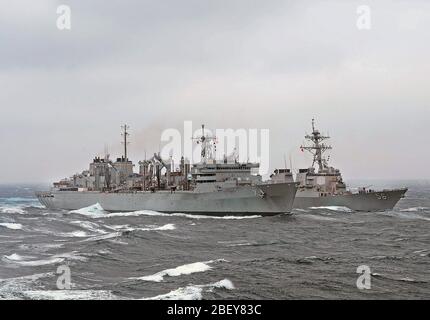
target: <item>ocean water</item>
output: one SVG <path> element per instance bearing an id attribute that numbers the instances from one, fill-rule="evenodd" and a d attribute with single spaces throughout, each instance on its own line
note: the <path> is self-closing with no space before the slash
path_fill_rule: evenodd
<path id="1" fill-rule="evenodd" d="M 72 212 L 47 210 L 34 198 L 34 191 L 47 187 L 34 185 L 0 186 L 0 299 L 430 299 L 430 181 L 367 182 L 363 185 L 373 185 L 373 188 L 406 186 L 410 188 L 407 194 L 392 211 L 373 213 L 359 213 L 340 207 L 328 207 L 294 211 L 294 215 L 235 217 L 220 217 L 192 216 L 180 213 L 171 215 L 148 211 L 108 214 L 98 205 Z M 371 272 L 371 287 L 367 290 L 359 290 L 356 285 L 358 276 L 357 267 L 367 265 Z M 64 267 L 70 269 L 71 290 L 57 288 L 57 282 L 64 273 Z"/>

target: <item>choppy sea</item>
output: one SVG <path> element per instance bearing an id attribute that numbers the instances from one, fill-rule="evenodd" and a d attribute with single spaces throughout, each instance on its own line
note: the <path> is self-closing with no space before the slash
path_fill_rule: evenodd
<path id="1" fill-rule="evenodd" d="M 392 211 L 369 213 L 354 212 L 343 207 L 328 207 L 294 211 L 293 215 L 234 217 L 193 216 L 181 213 L 170 215 L 149 211 L 108 214 L 98 205 L 71 212 L 49 210 L 40 205 L 34 195 L 34 191 L 46 189 L 44 185 L 0 185 L 0 299 L 430 299 L 430 181 L 366 181 L 365 185 L 376 187 L 409 187 L 407 194 Z M 365 265 L 370 271 L 370 289 L 357 289 L 357 267 Z"/>

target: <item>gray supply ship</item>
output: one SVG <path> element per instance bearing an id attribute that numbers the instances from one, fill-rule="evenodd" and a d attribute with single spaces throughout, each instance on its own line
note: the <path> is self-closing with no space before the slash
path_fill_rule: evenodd
<path id="1" fill-rule="evenodd" d="M 150 159 L 139 162 L 139 173 L 133 173 L 134 164 L 127 158 L 128 127 L 123 125 L 124 155 L 113 163 L 107 154 L 102 158 L 97 156 L 86 171 L 55 183 L 50 191 L 36 193 L 40 202 L 49 209 L 57 209 L 74 210 L 98 204 L 107 212 L 123 212 L 143 210 L 150 210 L 167 213 L 180 213 L 214 215 L 246 215 L 250 214 L 273 215 L 291 212 L 298 185 L 291 181 L 278 183 L 264 182 L 258 173 L 259 163 L 239 163 L 237 159 L 230 159 L 224 155 L 224 160 L 218 161 L 214 158 L 215 138 L 205 135 L 202 125 L 202 136 L 196 139 L 201 146 L 201 162 L 192 165 L 182 157 L 179 167 L 175 169 L 172 159 L 166 161 L 156 154 Z"/>
<path id="2" fill-rule="evenodd" d="M 315 127 L 315 122 L 313 118 L 312 123 L 312 134 L 304 136 L 311 144 L 307 146 L 301 146 L 302 151 L 309 151 L 313 156 L 313 162 L 311 168 L 299 169 L 295 179 L 299 184 L 299 186 L 294 203 L 294 208 L 301 209 L 305 209 L 314 207 L 346 207 L 355 211 L 380 211 L 392 209 L 405 194 L 407 192 L 407 188 L 383 190 L 375 190 L 364 187 L 359 188 L 356 192 L 349 191 L 346 185 L 339 170 L 328 165 L 328 158 L 324 158 L 324 153 L 333 148 L 323 142 L 330 138 L 321 134 Z M 271 180 L 276 183 L 292 182 L 294 180 L 290 169 L 277 169 L 271 177 Z"/>

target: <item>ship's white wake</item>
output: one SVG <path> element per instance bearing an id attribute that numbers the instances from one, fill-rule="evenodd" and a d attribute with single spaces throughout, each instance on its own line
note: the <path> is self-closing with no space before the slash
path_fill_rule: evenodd
<path id="1" fill-rule="evenodd" d="M 164 213 L 155 211 L 147 210 L 143 210 L 127 212 L 120 212 L 110 213 L 104 210 L 102 206 L 98 203 L 93 205 L 77 210 L 70 211 L 70 213 L 76 214 L 80 214 L 86 216 L 96 218 L 128 217 L 145 216 L 151 216 L 174 217 L 181 217 L 193 219 L 214 219 L 235 220 L 248 219 L 261 218 L 261 215 L 230 216 L 219 216 L 203 215 L 199 215 L 180 213 Z"/>
<path id="2" fill-rule="evenodd" d="M 321 206 L 317 207 L 311 207 L 308 209 L 317 210 L 321 209 L 323 210 L 327 210 L 341 212 L 352 212 L 354 211 L 349 208 L 344 206 Z"/>
<path id="3" fill-rule="evenodd" d="M 428 207 L 410 207 L 412 208 L 402 209 L 399 211 L 404 212 L 418 212 L 430 210 L 429 209 Z"/>
<path id="4" fill-rule="evenodd" d="M 114 230 L 123 232 L 142 231 L 165 231 L 174 230 L 176 229 L 175 225 L 170 223 L 171 224 L 167 224 L 160 226 L 154 225 L 150 225 L 143 227 L 133 227 L 129 225 L 105 225 L 105 227 Z"/>
<path id="5" fill-rule="evenodd" d="M 430 221 L 430 218 L 423 216 L 419 214 L 415 213 L 415 211 L 403 211 L 401 212 L 396 212 L 382 213 L 385 215 L 399 218 L 403 219 L 418 220 Z"/>
<path id="6" fill-rule="evenodd" d="M 247 219 L 260 218 L 260 215 L 238 216 L 219 216 L 203 215 L 199 215 L 180 213 L 164 213 L 155 211 L 145 210 L 141 210 L 139 211 L 127 212 L 111 213 L 104 216 L 105 217 L 113 217 L 146 216 L 150 216 L 173 217 L 181 217 L 193 219 L 217 219 L 236 220 Z"/>

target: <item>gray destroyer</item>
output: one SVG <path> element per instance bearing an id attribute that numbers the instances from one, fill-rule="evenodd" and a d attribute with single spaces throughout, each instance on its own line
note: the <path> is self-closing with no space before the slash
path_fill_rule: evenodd
<path id="1" fill-rule="evenodd" d="M 173 159 L 165 160 L 156 153 L 150 160 L 139 161 L 139 174 L 133 171 L 134 164 L 127 158 L 127 145 L 128 127 L 124 125 L 124 155 L 113 163 L 107 154 L 103 157 L 95 157 L 88 170 L 55 183 L 50 191 L 36 193 L 40 202 L 49 209 L 75 210 L 98 204 L 107 212 L 123 212 L 143 210 L 149 210 L 167 213 L 180 213 L 214 215 L 275 215 L 291 212 L 298 184 L 290 181 L 279 183 L 263 182 L 262 177 L 255 172 L 259 167 L 259 163 L 239 163 L 236 158 L 232 160 L 225 157 L 220 161 L 215 160 L 213 149 L 215 142 L 215 138 L 205 134 L 202 125 L 202 135 L 196 139 L 201 146 L 201 162 L 192 165 L 182 157 L 178 168 L 174 168 Z"/>
<path id="2" fill-rule="evenodd" d="M 324 157 L 324 152 L 333 148 L 323 142 L 330 138 L 321 134 L 315 127 L 315 122 L 313 118 L 312 123 L 312 133 L 304 138 L 311 143 L 306 146 L 301 146 L 302 151 L 309 151 L 313 156 L 313 162 L 311 167 L 299 170 L 296 176 L 296 180 L 299 184 L 299 186 L 294 203 L 294 208 L 299 209 L 305 209 L 314 207 L 345 207 L 355 211 L 380 211 L 392 209 L 405 194 L 408 188 L 381 190 L 375 190 L 364 187 L 359 188 L 356 192 L 349 191 L 343 180 L 340 170 L 328 165 L 328 159 Z M 273 182 L 285 182 L 294 180 L 290 169 L 277 169 L 271 177 Z"/>

